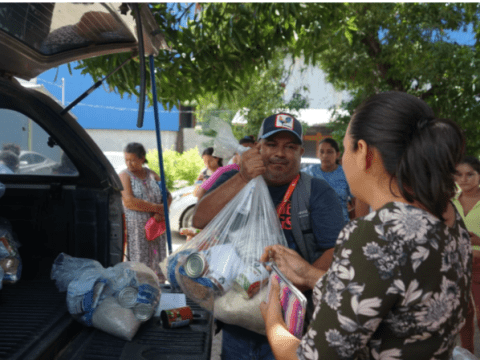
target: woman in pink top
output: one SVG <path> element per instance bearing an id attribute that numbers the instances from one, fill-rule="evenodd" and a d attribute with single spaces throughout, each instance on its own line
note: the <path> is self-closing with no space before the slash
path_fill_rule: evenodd
<path id="1" fill-rule="evenodd" d="M 234 163 L 229 165 L 228 165 L 218 168 L 208 179 L 203 182 L 197 190 L 195 194 L 196 197 L 200 199 L 213 185 L 218 178 L 224 173 L 228 171 L 235 170 L 240 170 L 240 168 L 238 164 Z"/>

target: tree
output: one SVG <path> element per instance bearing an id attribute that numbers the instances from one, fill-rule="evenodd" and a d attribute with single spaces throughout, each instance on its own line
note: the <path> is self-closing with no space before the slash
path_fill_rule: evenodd
<path id="1" fill-rule="evenodd" d="M 256 77 L 250 78 L 248 82 L 244 85 L 244 90 L 239 90 L 233 91 L 231 95 L 232 100 L 220 103 L 219 96 L 215 93 L 209 93 L 199 97 L 196 105 L 197 121 L 204 123 L 207 130 L 209 122 L 214 118 L 218 118 L 226 122 L 231 123 L 237 113 L 240 113 L 247 122 L 246 124 L 238 125 L 233 124 L 232 128 L 235 135 L 240 138 L 246 135 L 256 135 L 264 118 L 272 114 L 273 111 L 288 111 L 295 116 L 299 109 L 309 107 L 308 100 L 303 97 L 298 93 L 294 93 L 289 102 L 285 101 L 284 96 L 284 87 L 290 75 L 290 68 L 286 69 L 284 63 L 285 54 L 280 52 L 270 63 L 268 67 L 263 68 Z M 214 135 L 207 131 L 203 132 L 207 135 Z"/>
<path id="2" fill-rule="evenodd" d="M 326 49 L 306 59 L 316 59 L 327 75 L 327 80 L 333 83 L 337 89 L 352 91 L 353 100 L 344 104 L 344 108 L 352 112 L 366 97 L 382 91 L 395 90 L 408 92 L 425 100 L 432 108 L 437 116 L 452 118 L 464 129 L 467 137 L 467 151 L 480 156 L 480 128 L 478 124 L 480 109 L 479 71 L 480 59 L 480 8 L 478 3 L 351 3 L 344 7 L 344 13 L 347 18 L 355 18 L 356 30 L 350 30 L 350 38 L 335 32 L 323 32 L 318 45 Z M 475 34 L 475 42 L 470 45 L 459 45 L 452 37 L 452 31 L 464 31 L 468 29 Z M 333 125 L 335 137 L 340 141 L 344 135 L 348 118 L 340 117 Z M 328 4 L 333 7 L 338 4 Z"/>
<path id="3" fill-rule="evenodd" d="M 298 56 L 307 44 L 312 55 L 318 48 L 315 43 L 324 29 L 348 34 L 352 24 L 344 21 L 341 11 L 344 7 L 334 8 L 321 3 L 311 4 L 289 3 L 207 3 L 197 4 L 197 12 L 194 4 L 153 3 L 140 5 L 150 7 L 160 28 L 172 50 L 162 50 L 155 60 L 158 99 L 164 106 L 171 108 L 179 102 L 185 105 L 208 93 L 216 94 L 221 104 L 224 100 L 233 101 L 233 92 L 245 90 L 246 85 L 268 67 L 280 49 Z M 131 62 L 106 80 L 111 89 L 122 95 L 126 94 L 138 96 L 139 73 L 138 60 Z M 90 74 L 96 82 L 130 56 L 129 54 L 116 54 L 79 61 L 77 68 L 84 74 Z M 150 87 L 150 76 L 147 68 L 147 86 Z"/>

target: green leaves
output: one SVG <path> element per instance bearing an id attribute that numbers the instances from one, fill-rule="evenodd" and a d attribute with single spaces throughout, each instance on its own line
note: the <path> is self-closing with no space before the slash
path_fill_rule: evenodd
<path id="1" fill-rule="evenodd" d="M 477 130 L 479 103 L 478 70 L 480 58 L 478 35 L 476 44 L 472 46 L 460 45 L 452 39 L 448 30 L 461 31 L 470 23 L 474 32 L 478 31 L 480 23 L 479 4 L 449 3 L 370 3 L 366 4 L 354 3 L 344 7 L 346 30 L 351 33 L 351 38 L 346 32 L 344 37 L 336 37 L 336 32 L 324 31 L 320 41 L 325 45 L 329 44 L 328 39 L 335 38 L 335 45 L 326 49 L 318 55 L 318 59 L 329 80 L 339 89 L 351 91 L 354 100 L 344 105 L 351 113 L 358 104 L 369 95 L 382 91 L 393 90 L 405 91 L 422 98 L 432 107 L 438 117 L 452 118 L 467 130 L 467 152 L 480 155 L 480 131 Z M 340 141 L 343 136 L 346 126 L 345 119 L 340 119 L 334 125 L 336 135 Z M 353 17 L 355 30 L 347 24 Z"/>
<path id="2" fill-rule="evenodd" d="M 323 44 L 317 44 L 316 40 L 323 31 L 330 28 L 345 29 L 345 35 L 352 41 L 351 33 L 355 30 L 355 20 L 353 16 L 343 22 L 343 10 L 336 10 L 334 15 L 332 4 L 266 3 L 197 3 L 202 9 L 194 16 L 192 4 L 150 3 L 150 8 L 172 51 L 163 50 L 155 59 L 156 75 L 158 86 L 158 101 L 165 105 L 173 103 L 192 101 L 209 92 L 216 93 L 222 102 L 235 97 L 234 92 L 245 90 L 244 84 L 256 78 L 263 67 L 268 65 L 280 50 L 299 55 L 304 52 L 306 57 L 315 60 L 316 56 L 328 48 Z M 122 95 L 127 94 L 138 95 L 139 75 L 138 62 L 126 65 L 125 69 L 111 76 L 107 81 L 110 88 Z M 80 61 L 77 67 L 81 69 L 83 74 L 90 74 L 95 81 L 107 74 L 126 54 L 107 56 Z M 344 5 L 336 4 L 343 9 Z"/>

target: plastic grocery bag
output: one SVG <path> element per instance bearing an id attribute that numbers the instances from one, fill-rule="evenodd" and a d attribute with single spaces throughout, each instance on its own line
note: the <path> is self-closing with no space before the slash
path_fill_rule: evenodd
<path id="1" fill-rule="evenodd" d="M 146 321 L 152 317 L 159 302 L 160 296 L 160 287 L 158 278 L 154 272 L 144 264 L 136 262 L 126 262 L 120 263 L 106 269 L 97 261 L 91 259 L 77 258 L 62 253 L 55 259 L 51 273 L 51 278 L 56 281 L 57 288 L 62 292 L 67 291 L 67 307 L 70 314 L 78 321 L 85 325 L 94 327 L 126 340 L 131 340 L 136 333 L 142 322 Z"/>
<path id="2" fill-rule="evenodd" d="M 227 159 L 233 157 L 234 154 L 237 153 L 241 154 L 249 149 L 239 144 L 237 139 L 234 136 L 230 124 L 217 118 L 212 119 L 210 122 L 210 128 L 218 133 L 217 134 L 214 140 L 214 151 L 213 155 L 220 158 Z"/>
<path id="3" fill-rule="evenodd" d="M 215 312 L 215 317 L 223 322 L 240 326 L 264 334 L 264 323 L 258 306 L 265 298 L 263 288 L 268 284 L 269 274 L 263 265 L 258 262 L 266 246 L 277 244 L 288 246 L 267 187 L 263 177 L 259 176 L 248 183 L 217 215 L 201 232 L 166 259 L 161 265 L 172 287 L 181 289 L 188 297 L 206 309 Z"/>
<path id="4" fill-rule="evenodd" d="M 4 218 L 0 218 L 0 290 L 2 283 L 13 284 L 20 280 L 22 269 L 22 262 L 18 250 L 20 243 L 15 239 L 10 222 Z"/>
<path id="5" fill-rule="evenodd" d="M 479 360 L 479 358 L 474 355 L 466 349 L 458 346 L 456 346 L 453 351 L 451 360 Z"/>

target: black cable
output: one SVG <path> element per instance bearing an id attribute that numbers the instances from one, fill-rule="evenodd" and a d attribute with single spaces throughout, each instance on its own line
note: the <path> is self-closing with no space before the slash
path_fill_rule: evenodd
<path id="1" fill-rule="evenodd" d="M 126 60 L 111 72 L 108 74 L 102 79 L 98 81 L 88 89 L 81 95 L 61 111 L 60 115 L 64 115 L 81 101 L 89 95 L 103 83 L 110 76 L 121 68 L 132 59 L 134 58 L 133 54 L 131 57 Z"/>

